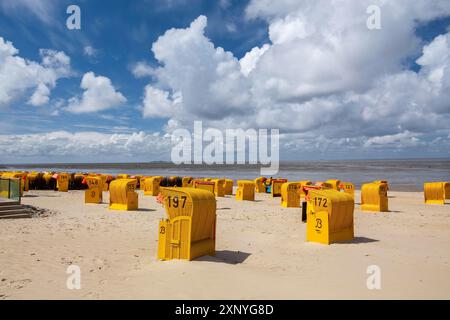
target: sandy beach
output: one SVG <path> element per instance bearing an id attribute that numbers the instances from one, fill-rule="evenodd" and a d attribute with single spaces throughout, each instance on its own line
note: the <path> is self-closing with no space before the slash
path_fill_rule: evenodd
<path id="1" fill-rule="evenodd" d="M 255 202 L 239 202 L 230 196 L 217 199 L 217 240 L 215 257 L 203 257 L 194 261 L 160 261 L 156 258 L 158 221 L 166 216 L 164 209 L 153 197 L 145 196 L 139 191 L 139 211 L 124 212 L 108 210 L 108 194 L 104 193 L 104 203 L 99 205 L 84 205 L 84 191 L 55 192 L 51 191 L 29 191 L 22 200 L 23 203 L 55 211 L 48 216 L 28 219 L 0 220 L 0 299 L 450 299 L 450 205 L 440 206 L 424 205 L 422 192 L 389 192 L 390 213 L 368 213 L 359 211 L 359 192 L 356 193 L 355 222 L 355 240 L 350 243 L 333 244 L 329 246 L 305 242 L 306 225 L 301 222 L 300 208 L 281 208 L 279 199 L 257 193 Z M 71 264 L 79 265 L 81 272 L 81 290 L 69 290 L 66 285 L 67 278 L 66 269 Z M 368 290 L 366 283 L 368 276 L 366 272 L 369 265 L 378 265 L 381 271 L 381 290 Z"/>

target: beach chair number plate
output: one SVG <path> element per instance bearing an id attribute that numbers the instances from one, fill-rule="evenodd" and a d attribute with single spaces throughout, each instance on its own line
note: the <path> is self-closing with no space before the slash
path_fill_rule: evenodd
<path id="1" fill-rule="evenodd" d="M 329 199 L 325 198 L 317 197 L 315 199 L 314 197 L 314 202 L 315 206 L 317 206 L 327 208 L 327 200 Z"/>
<path id="2" fill-rule="evenodd" d="M 180 203 L 179 200 L 178 196 L 174 196 L 173 198 L 170 196 L 168 196 L 168 206 L 171 207 L 178 208 Z M 181 197 L 182 201 L 182 208 L 184 208 L 186 203 L 187 197 L 185 196 L 183 196 Z"/>

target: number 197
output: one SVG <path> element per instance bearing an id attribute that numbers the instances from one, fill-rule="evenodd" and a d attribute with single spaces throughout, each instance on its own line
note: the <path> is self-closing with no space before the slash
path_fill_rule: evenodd
<path id="1" fill-rule="evenodd" d="M 178 208 L 180 204 L 180 201 L 178 196 L 174 196 L 173 198 L 170 196 L 168 196 L 168 206 L 171 207 Z M 184 208 L 186 203 L 187 197 L 185 196 L 181 196 L 182 206 L 182 208 Z"/>

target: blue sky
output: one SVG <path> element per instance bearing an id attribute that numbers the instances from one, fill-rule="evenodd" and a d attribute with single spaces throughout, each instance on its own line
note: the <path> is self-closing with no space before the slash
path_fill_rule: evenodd
<path id="1" fill-rule="evenodd" d="M 89 1 L 19 0 L 15 2 L 0 0 L 0 37 L 18 50 L 16 56 L 42 65 L 40 49 L 51 49 L 71 58 L 64 75 L 58 75 L 55 83 L 45 82 L 49 90 L 48 102 L 30 106 L 30 97 L 39 85 L 31 85 L 21 90 L 7 85 L 11 98 L 0 105 L 0 146 L 11 151 L 19 143 L 24 148 L 15 155 L 3 153 L 0 162 L 42 162 L 50 157 L 59 161 L 97 161 L 101 155 L 81 156 L 97 148 L 95 139 L 109 140 L 108 135 L 119 134 L 127 146 L 129 138 L 140 133 L 158 145 L 148 143 L 140 144 L 152 150 L 123 155 L 113 144 L 112 151 L 120 161 L 144 161 L 167 159 L 170 147 L 167 137 L 172 127 L 191 127 L 194 120 L 203 120 L 205 124 L 223 129 L 234 126 L 249 128 L 279 128 L 284 135 L 280 157 L 287 159 L 342 158 L 441 157 L 450 155 L 449 104 L 447 98 L 449 58 L 441 61 L 435 57 L 448 52 L 449 44 L 447 35 L 450 24 L 450 5 L 444 1 L 431 4 L 420 1 L 416 5 L 401 0 L 405 14 L 395 19 L 397 7 L 381 7 L 382 28 L 377 34 L 357 29 L 367 18 L 364 6 L 349 3 L 338 9 L 308 1 L 281 1 L 276 4 L 269 1 L 207 1 L 193 0 Z M 68 110 L 71 99 L 81 102 L 84 90 L 79 86 L 83 78 L 89 72 L 109 79 L 112 92 L 118 95 L 103 110 L 78 113 Z M 81 7 L 81 30 L 68 30 L 66 26 L 66 9 L 71 3 Z M 230 70 L 219 76 L 219 67 L 225 61 L 233 68 L 243 68 L 243 57 L 254 64 L 249 74 L 237 76 Z M 205 89 L 186 82 L 197 80 L 218 84 L 226 92 L 204 95 Z M 160 72 L 156 75 L 138 77 L 132 71 L 138 62 Z M 430 56 L 438 61 L 422 58 L 422 64 L 416 63 L 424 54 L 424 48 L 433 43 Z M 52 145 L 53 141 L 81 146 L 74 153 L 60 145 Z M 439 85 L 429 79 L 434 70 L 443 70 Z M 82 137 L 54 137 L 55 132 L 87 134 Z M 156 58 L 151 46 L 157 42 L 161 58 Z M 197 71 L 204 67 L 195 61 L 197 55 L 205 63 L 205 71 Z M 419 95 L 413 97 L 407 92 L 399 96 L 401 90 L 412 90 Z M 164 36 L 171 27 L 180 31 L 175 34 Z M 253 48 L 258 51 L 257 58 L 247 55 Z M 327 46 L 337 39 L 338 44 L 327 52 Z M 93 143 L 85 142 L 93 132 L 104 136 L 92 135 Z M 219 47 L 232 54 L 224 56 L 218 51 Z M 332 13 L 342 9 L 343 19 Z M 389 105 L 389 110 L 377 109 L 382 104 Z M 401 112 L 397 112 L 398 106 L 410 106 Z M 433 90 L 432 100 L 425 99 L 431 95 L 424 90 Z M 196 39 L 183 45 L 185 37 Z M 385 95 L 387 85 L 394 92 Z M 183 96 L 182 103 L 177 102 L 177 95 Z M 427 117 L 429 122 L 420 124 L 423 117 Z M 195 68 L 191 77 L 186 73 Z M 190 24 L 198 20 L 197 28 Z M 12 78 L 23 83 L 28 80 Z M 329 21 L 320 21 L 324 15 Z M 85 53 L 91 47 L 91 56 Z M 319 116 L 321 107 L 325 115 Z"/>
<path id="2" fill-rule="evenodd" d="M 49 8 L 48 15 L 52 17 L 52 22 L 47 22 L 25 7 L 0 12 L 0 35 L 12 42 L 24 58 L 36 61 L 40 60 L 38 48 L 51 48 L 65 52 L 70 56 L 73 69 L 79 76 L 60 80 L 52 95 L 52 99 L 66 99 L 79 93 L 80 77 L 83 73 L 92 70 L 111 79 L 115 87 L 127 97 L 128 102 L 125 107 L 118 110 L 110 110 L 107 115 L 112 116 L 117 120 L 112 121 L 101 118 L 106 114 L 84 115 L 62 114 L 56 118 L 50 116 L 51 110 L 44 108 L 33 109 L 25 105 L 26 98 L 16 101 L 7 109 L 1 110 L 1 115 L 15 122 L 15 126 L 0 133 L 29 133 L 63 129 L 77 131 L 83 130 L 80 125 L 96 126 L 98 130 L 115 131 L 111 126 L 130 126 L 137 130 L 160 130 L 165 121 L 161 119 L 143 119 L 135 110 L 141 103 L 142 91 L 149 79 L 136 79 L 130 71 L 131 65 L 138 61 L 146 61 L 151 65 L 157 65 L 150 48 L 153 42 L 168 29 L 185 27 L 201 14 L 207 15 L 212 22 L 206 33 L 218 45 L 231 51 L 240 57 L 253 47 L 267 41 L 267 25 L 262 21 L 246 21 L 242 18 L 247 1 L 236 1 L 226 8 L 212 1 L 156 1 L 110 1 L 107 6 L 103 1 L 55 1 Z M 70 30 L 66 28 L 66 8 L 71 4 L 77 4 L 81 7 L 82 23 L 82 30 Z M 84 51 L 85 46 L 91 46 L 97 51 L 94 57 L 85 56 Z M 236 31 L 231 32 L 222 27 L 227 23 L 236 26 Z M 30 122 L 22 123 L 25 116 Z"/>

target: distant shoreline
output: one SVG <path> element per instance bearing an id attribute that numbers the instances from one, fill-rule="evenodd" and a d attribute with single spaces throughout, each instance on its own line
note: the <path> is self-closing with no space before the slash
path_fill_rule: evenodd
<path id="1" fill-rule="evenodd" d="M 41 168 L 50 167 L 73 167 L 80 168 L 85 167 L 100 168 L 112 167 L 110 168 L 125 167 L 136 167 L 152 165 L 156 165 L 184 167 L 190 168 L 195 167 L 213 166 L 224 167 L 243 166 L 259 168 L 263 165 L 245 164 L 215 164 L 211 165 L 203 164 L 187 164 L 177 165 L 170 161 L 151 161 L 147 162 L 66 162 L 22 163 L 0 163 L 0 168 L 14 167 L 26 167 L 33 168 L 37 167 Z M 450 161 L 450 157 L 435 157 L 433 158 L 397 158 L 391 159 L 387 158 L 385 159 L 341 159 L 331 160 L 327 159 L 311 160 L 280 160 L 280 165 L 285 165 L 305 163 L 324 163 L 363 162 L 382 162 L 425 161 L 429 160 L 434 161 L 443 161 L 447 160 Z"/>
<path id="2" fill-rule="evenodd" d="M 273 177 L 282 177 L 294 181 L 308 180 L 315 181 L 325 181 L 329 179 L 337 179 L 354 183 L 357 188 L 365 183 L 377 180 L 389 180 L 391 190 L 402 191 L 423 191 L 423 182 L 442 181 L 450 181 L 450 158 L 433 158 L 428 159 L 348 160 L 321 160 L 281 161 L 278 174 Z M 78 172 L 87 173 L 92 172 L 116 175 L 123 173 L 134 175 L 147 175 L 209 177 L 225 177 L 237 180 L 242 179 L 253 179 L 260 176 L 261 165 L 251 165 L 247 164 L 233 165 L 176 165 L 170 162 L 159 162 L 109 163 L 60 163 L 20 164 L 0 165 L 1 170 L 22 171 L 65 171 L 73 173 Z"/>

